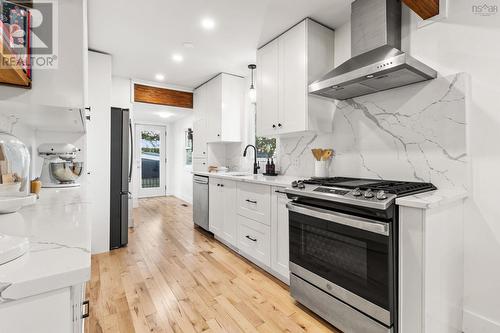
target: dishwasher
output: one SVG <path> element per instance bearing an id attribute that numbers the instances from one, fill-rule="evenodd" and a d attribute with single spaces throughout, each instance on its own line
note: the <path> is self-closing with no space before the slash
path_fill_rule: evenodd
<path id="1" fill-rule="evenodd" d="M 209 231 L 209 178 L 205 176 L 195 175 L 193 177 L 193 218 L 194 224 L 208 231 Z"/>

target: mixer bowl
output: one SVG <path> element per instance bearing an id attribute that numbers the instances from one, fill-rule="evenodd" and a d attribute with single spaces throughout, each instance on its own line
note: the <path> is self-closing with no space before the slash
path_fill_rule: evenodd
<path id="1" fill-rule="evenodd" d="M 50 164 L 50 172 L 51 176 L 57 180 L 62 183 L 72 183 L 81 175 L 83 167 L 83 162 L 56 162 Z"/>

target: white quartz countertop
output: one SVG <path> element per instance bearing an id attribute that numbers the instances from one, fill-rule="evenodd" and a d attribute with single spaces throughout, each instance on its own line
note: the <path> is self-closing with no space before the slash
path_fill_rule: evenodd
<path id="1" fill-rule="evenodd" d="M 29 252 L 17 259 L 0 266 L 0 303 L 11 301 L 78 284 L 88 281 L 90 277 L 91 253 L 91 233 L 90 222 L 87 218 L 86 209 L 87 202 L 84 188 L 62 188 L 60 189 L 43 189 L 36 204 L 31 206 L 25 207 L 18 212 L 10 214 L 0 215 L 0 233 L 17 236 L 28 237 L 30 242 Z"/>
<path id="2" fill-rule="evenodd" d="M 277 176 L 265 176 L 261 174 L 255 175 L 251 174 L 246 176 L 236 176 L 224 173 L 195 172 L 192 174 L 211 177 L 216 178 L 227 179 L 244 182 L 254 183 L 267 185 L 274 186 L 285 187 L 289 187 L 293 181 L 309 178 L 310 177 L 296 177 L 279 175 Z"/>
<path id="3" fill-rule="evenodd" d="M 464 188 L 449 188 L 447 189 L 440 189 L 435 191 L 402 197 L 396 199 L 396 204 L 400 206 L 424 209 L 430 209 L 445 205 L 467 198 L 468 194 Z M 290 186 L 293 181 L 311 178 L 309 177 L 277 176 L 265 176 L 261 174 L 257 175 L 237 176 L 225 173 L 193 172 L 196 175 L 206 176 L 214 178 L 227 179 L 244 182 L 263 184 L 273 186 L 286 187 Z"/>
<path id="4" fill-rule="evenodd" d="M 447 189 L 442 189 L 434 191 L 402 197 L 396 199 L 396 204 L 400 206 L 417 208 L 424 209 L 431 209 L 450 204 L 457 201 L 467 198 L 468 194 L 466 190 L 462 188 L 451 188 Z"/>

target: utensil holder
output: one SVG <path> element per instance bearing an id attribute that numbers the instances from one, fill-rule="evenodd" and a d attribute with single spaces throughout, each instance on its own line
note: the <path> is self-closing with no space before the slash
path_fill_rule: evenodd
<path id="1" fill-rule="evenodd" d="M 329 177 L 329 168 L 331 161 L 332 160 L 321 160 L 319 161 L 315 161 L 315 177 L 320 178 L 325 178 Z"/>

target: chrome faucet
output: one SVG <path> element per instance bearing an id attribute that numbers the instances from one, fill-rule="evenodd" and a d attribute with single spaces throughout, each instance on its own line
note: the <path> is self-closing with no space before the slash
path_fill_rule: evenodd
<path id="1" fill-rule="evenodd" d="M 253 170 L 253 174 L 258 174 L 258 169 L 260 169 L 260 168 L 257 163 L 257 150 L 255 146 L 250 144 L 246 146 L 244 150 L 243 157 L 246 157 L 248 148 L 251 147 L 254 149 L 254 161 Z"/>

